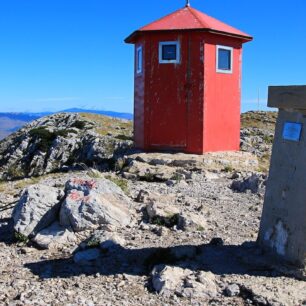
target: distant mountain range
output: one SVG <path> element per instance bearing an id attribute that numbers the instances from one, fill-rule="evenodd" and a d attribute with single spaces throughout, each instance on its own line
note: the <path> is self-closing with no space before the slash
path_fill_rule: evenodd
<path id="1" fill-rule="evenodd" d="M 0 140 L 19 129 L 27 123 L 42 117 L 56 113 L 64 112 L 75 113 L 91 113 L 103 115 L 123 119 L 132 120 L 133 115 L 129 113 L 123 113 L 110 111 L 92 110 L 75 108 L 71 108 L 62 111 L 56 112 L 52 112 L 30 113 L 15 113 L 11 112 L 3 113 L 0 112 Z"/>

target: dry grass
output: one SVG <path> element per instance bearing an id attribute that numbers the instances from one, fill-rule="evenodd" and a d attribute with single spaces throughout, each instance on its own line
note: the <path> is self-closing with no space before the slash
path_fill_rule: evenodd
<path id="1" fill-rule="evenodd" d="M 81 112 L 80 116 L 87 120 L 95 123 L 95 131 L 99 134 L 103 136 L 110 134 L 115 137 L 123 139 L 131 139 L 132 137 L 133 124 L 132 121 L 124 120 L 96 114 L 82 113 Z"/>
<path id="2" fill-rule="evenodd" d="M 274 131 L 278 113 L 276 112 L 268 112 L 259 111 L 255 112 L 251 112 L 243 113 L 241 116 L 241 124 L 242 128 L 257 128 L 262 129 L 269 130 L 272 132 Z"/>
<path id="3" fill-rule="evenodd" d="M 0 192 L 5 192 L 7 188 L 7 183 L 5 182 L 0 182 Z"/>

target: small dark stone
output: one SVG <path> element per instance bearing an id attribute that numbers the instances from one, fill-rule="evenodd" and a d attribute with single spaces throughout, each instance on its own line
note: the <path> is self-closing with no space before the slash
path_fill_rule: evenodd
<path id="1" fill-rule="evenodd" d="M 217 238 L 213 238 L 210 242 L 209 244 L 215 246 L 223 246 L 224 244 L 224 242 L 222 238 L 216 237 Z"/>

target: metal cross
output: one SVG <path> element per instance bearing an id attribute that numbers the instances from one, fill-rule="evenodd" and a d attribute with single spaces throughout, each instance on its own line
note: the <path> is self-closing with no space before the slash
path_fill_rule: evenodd
<path id="1" fill-rule="evenodd" d="M 190 0 L 186 0 L 186 7 L 190 7 Z"/>

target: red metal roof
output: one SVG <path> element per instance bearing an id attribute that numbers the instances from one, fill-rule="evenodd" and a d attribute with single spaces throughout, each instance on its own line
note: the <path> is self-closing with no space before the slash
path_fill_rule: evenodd
<path id="1" fill-rule="evenodd" d="M 125 41 L 128 43 L 133 43 L 137 35 L 142 32 L 155 31 L 187 30 L 199 30 L 221 34 L 226 35 L 234 36 L 242 39 L 248 41 L 252 40 L 251 36 L 222 22 L 199 11 L 191 7 L 187 6 L 141 28 L 130 35 Z"/>

